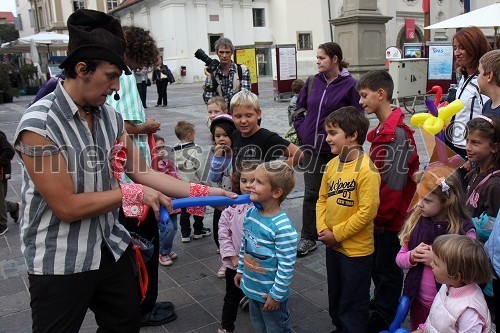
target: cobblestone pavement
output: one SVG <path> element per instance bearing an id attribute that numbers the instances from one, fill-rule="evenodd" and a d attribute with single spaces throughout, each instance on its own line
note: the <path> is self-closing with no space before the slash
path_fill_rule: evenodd
<path id="1" fill-rule="evenodd" d="M 180 243 L 180 235 L 175 239 L 174 250 L 180 255 L 171 267 L 159 267 L 159 300 L 169 300 L 174 302 L 178 316 L 177 320 L 161 327 L 142 328 L 140 332 L 216 332 L 220 322 L 225 286 L 224 281 L 215 277 L 220 263 L 213 240 L 209 237 L 187 243 Z M 326 275 L 324 252 L 324 245 L 319 245 L 317 250 L 303 258 L 298 258 L 289 305 L 292 315 L 292 325 L 294 332 L 328 332 L 333 329 L 328 314 Z M 27 276 L 20 248 L 19 227 L 9 219 L 9 230 L 4 236 L 0 236 L 0 333 L 9 332 L 31 332 L 31 322 Z M 149 88 L 147 98 L 149 107 L 146 111 L 148 118 L 154 118 L 162 123 L 160 134 L 165 137 L 167 143 L 173 144 L 177 141 L 172 130 L 178 120 L 188 120 L 196 124 L 196 140 L 199 145 L 210 146 L 209 131 L 205 125 L 206 117 L 206 108 L 201 97 L 202 92 L 201 83 L 172 85 L 168 87 L 168 107 L 155 107 L 157 95 L 155 86 Z M 259 82 L 260 101 L 263 112 L 262 126 L 283 135 L 289 128 L 287 118 L 287 103 L 275 101 L 273 97 L 272 82 L 268 77 Z M 22 96 L 13 103 L 0 105 L 0 127 L 12 142 L 17 125 L 30 99 Z M 283 206 L 298 230 L 301 230 L 303 187 L 302 175 L 298 175 L 296 187 Z M 20 201 L 21 180 L 19 160 L 17 156 L 13 162 L 13 177 L 9 183 L 8 200 Z M 239 315 L 236 325 L 238 333 L 252 332 L 247 311 L 243 311 Z M 95 332 L 96 326 L 93 314 L 89 311 L 82 327 L 81 332 Z M 421 136 L 418 132 L 416 136 L 421 162 L 426 162 L 428 158 L 424 148 Z M 208 210 L 205 226 L 210 226 L 212 222 L 211 210 Z M 376 125 L 376 119 L 371 118 L 371 126 Z"/>

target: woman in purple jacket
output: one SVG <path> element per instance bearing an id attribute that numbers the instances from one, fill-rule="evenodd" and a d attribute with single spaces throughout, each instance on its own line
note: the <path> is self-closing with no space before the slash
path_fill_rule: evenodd
<path id="1" fill-rule="evenodd" d="M 306 108 L 308 113 L 297 115 L 294 121 L 294 126 L 301 141 L 304 154 L 303 167 L 305 188 L 303 206 L 303 225 L 301 235 L 301 239 L 298 244 L 297 252 L 298 256 L 304 256 L 310 251 L 316 249 L 317 232 L 316 227 L 316 203 L 322 178 L 321 170 L 334 156 L 325 140 L 326 136 L 324 129 L 324 120 L 330 113 L 341 107 L 348 106 L 356 106 L 361 113 L 362 109 L 359 103 L 359 95 L 355 87 L 356 81 L 346 69 L 348 65 L 343 59 L 341 47 L 337 43 L 327 42 L 318 46 L 317 57 L 318 73 L 314 77 L 312 86 L 308 95 L 309 78 L 305 83 L 297 99 L 297 109 Z"/>

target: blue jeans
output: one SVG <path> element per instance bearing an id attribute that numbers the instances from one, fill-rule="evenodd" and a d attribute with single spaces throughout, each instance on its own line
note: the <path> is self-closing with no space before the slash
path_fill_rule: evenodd
<path id="1" fill-rule="evenodd" d="M 259 302 L 249 298 L 249 304 L 250 318 L 254 329 L 256 333 L 287 333 L 291 332 L 290 324 L 290 316 L 289 312 L 287 308 L 287 301 L 281 302 L 278 310 L 272 312 L 263 310 L 264 303 Z"/>
<path id="2" fill-rule="evenodd" d="M 174 238 L 177 232 L 178 227 L 177 226 L 177 218 L 178 214 L 170 215 L 170 220 L 166 226 L 164 223 L 158 222 L 159 236 L 160 241 L 159 243 L 160 247 L 159 250 L 159 254 L 165 256 L 172 252 L 172 247 Z"/>

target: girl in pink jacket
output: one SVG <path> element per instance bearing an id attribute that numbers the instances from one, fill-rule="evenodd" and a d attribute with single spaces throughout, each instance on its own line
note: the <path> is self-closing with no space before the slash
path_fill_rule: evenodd
<path id="1" fill-rule="evenodd" d="M 218 232 L 221 258 L 226 269 L 225 279 L 226 281 L 226 293 L 223 307 L 221 325 L 223 327 L 218 329 L 218 333 L 222 333 L 233 332 L 235 327 L 234 323 L 236 320 L 238 309 L 240 302 L 244 296 L 243 292 L 235 285 L 234 280 L 238 263 L 242 237 L 243 222 L 245 218 L 248 208 L 254 205 L 250 203 L 248 204 L 236 205 L 233 207 L 229 207 L 222 212 L 219 222 L 219 228 Z M 250 186 L 254 180 L 254 172 L 259 163 L 253 162 L 243 162 L 239 170 L 236 170 L 233 175 L 233 183 L 232 188 L 234 192 L 244 194 L 250 194 Z"/>

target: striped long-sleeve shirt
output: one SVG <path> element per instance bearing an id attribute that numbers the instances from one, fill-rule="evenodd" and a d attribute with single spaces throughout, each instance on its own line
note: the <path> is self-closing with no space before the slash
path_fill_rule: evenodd
<path id="1" fill-rule="evenodd" d="M 277 301 L 281 302 L 288 299 L 290 292 L 290 287 L 296 259 L 296 247 L 298 235 L 292 223 L 288 218 L 285 212 L 281 211 L 273 216 L 262 216 L 257 209 L 253 207 L 248 210 L 243 226 L 243 238 L 239 257 L 238 272 L 243 274 L 240 287 L 249 298 L 265 303 L 263 295 L 267 294 Z"/>

